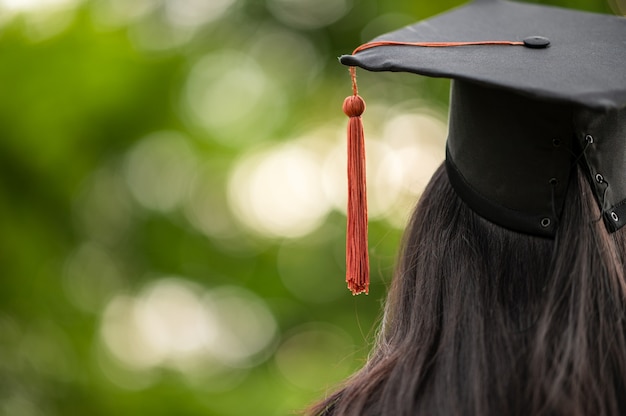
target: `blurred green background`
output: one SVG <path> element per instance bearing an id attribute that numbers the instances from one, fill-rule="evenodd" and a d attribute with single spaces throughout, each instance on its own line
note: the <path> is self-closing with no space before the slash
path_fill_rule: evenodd
<path id="1" fill-rule="evenodd" d="M 456 6 L 460 1 L 317 0 L 0 0 L 0 415 L 284 415 L 296 413 L 363 364 L 371 345 L 405 220 L 430 175 L 443 158 L 448 82 L 400 74 L 359 74 L 361 93 L 369 103 L 366 118 L 371 228 L 372 287 L 369 296 L 352 297 L 344 285 L 345 122 L 340 103 L 350 92 L 349 75 L 335 58 L 375 36 Z M 615 14 L 626 12 L 619 0 L 543 2 Z"/>

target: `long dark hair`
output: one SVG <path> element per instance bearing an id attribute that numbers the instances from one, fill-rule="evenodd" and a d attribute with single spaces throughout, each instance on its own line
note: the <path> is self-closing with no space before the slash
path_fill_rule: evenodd
<path id="1" fill-rule="evenodd" d="M 444 168 L 440 167 L 431 180 L 415 210 L 406 232 L 397 270 L 391 286 L 377 343 L 365 367 L 348 380 L 342 388 L 309 410 L 310 415 L 609 415 L 626 414 L 626 349 L 624 256 L 626 243 L 622 232 L 608 234 L 602 222 L 597 204 L 582 173 L 573 174 L 556 239 L 549 239 L 516 233 L 492 224 L 475 215 L 453 192 Z"/>

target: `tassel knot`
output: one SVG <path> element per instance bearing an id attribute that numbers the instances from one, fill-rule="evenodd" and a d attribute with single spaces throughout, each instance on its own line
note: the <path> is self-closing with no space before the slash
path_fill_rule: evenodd
<path id="1" fill-rule="evenodd" d="M 362 115 L 365 110 L 365 103 L 363 99 L 358 95 L 353 95 L 348 97 L 344 100 L 343 107 L 343 112 L 349 117 L 358 117 Z"/>

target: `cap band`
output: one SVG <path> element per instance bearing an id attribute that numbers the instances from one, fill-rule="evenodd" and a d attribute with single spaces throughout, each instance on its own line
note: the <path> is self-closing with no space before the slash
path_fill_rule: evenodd
<path id="1" fill-rule="evenodd" d="M 565 193 L 577 151 L 573 142 L 572 110 L 571 106 L 538 102 L 518 94 L 461 81 L 453 81 L 452 85 L 447 150 L 447 167 L 455 191 L 478 214 L 492 222 L 512 230 L 542 236 L 554 236 L 565 197 Z"/>

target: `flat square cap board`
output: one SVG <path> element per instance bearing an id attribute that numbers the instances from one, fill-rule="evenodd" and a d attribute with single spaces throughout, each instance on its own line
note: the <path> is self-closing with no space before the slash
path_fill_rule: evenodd
<path id="1" fill-rule="evenodd" d="M 577 164 L 583 169 L 593 190 L 607 230 L 613 232 L 626 225 L 626 18 L 504 0 L 476 0 L 471 3 L 379 37 L 357 48 L 352 54 L 340 56 L 340 62 L 352 68 L 358 67 L 372 71 L 408 72 L 433 77 L 452 78 L 448 139 L 446 145 L 446 167 L 453 189 L 470 208 L 485 219 L 511 230 L 550 238 L 556 235 L 568 185 Z M 353 96 L 346 100 L 344 110 L 351 118 L 348 137 L 363 135 L 359 121 L 364 106 L 357 93 L 353 74 Z M 363 200 L 365 192 L 353 192 L 350 176 L 352 160 L 362 160 L 364 150 L 354 147 L 361 156 L 349 156 L 349 194 L 358 194 Z M 348 216 L 348 239 L 355 235 L 363 237 L 362 226 L 357 232 L 351 231 L 350 202 Z M 349 258 L 367 246 L 367 241 L 355 249 L 348 243 Z M 357 285 L 356 293 L 367 290 L 366 286 Z"/>
<path id="2" fill-rule="evenodd" d="M 576 104 L 595 109 L 622 108 L 626 103 L 626 19 L 613 16 L 538 5 L 496 0 L 477 0 L 469 4 L 424 21 L 378 37 L 373 41 L 428 42 L 518 41 L 537 36 L 547 38 L 550 47 L 539 49 L 503 46 L 439 48 L 427 48 L 400 46 L 383 46 L 365 50 L 354 55 L 343 55 L 340 62 L 349 66 L 357 66 L 372 71 L 399 71 L 468 81 L 513 91 L 535 98 Z"/>

